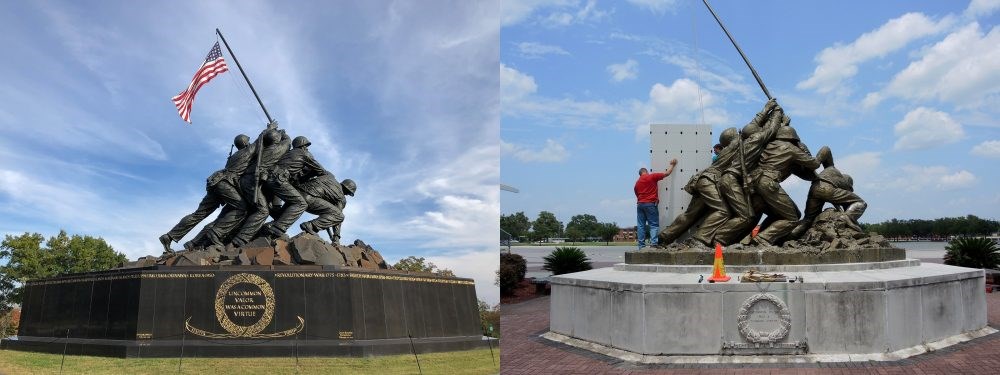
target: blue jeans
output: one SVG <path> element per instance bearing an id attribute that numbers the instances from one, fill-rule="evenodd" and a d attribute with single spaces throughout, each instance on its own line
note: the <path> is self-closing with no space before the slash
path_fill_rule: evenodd
<path id="1" fill-rule="evenodd" d="M 650 245 L 658 243 L 658 211 L 656 203 L 639 203 L 637 206 L 637 236 L 638 246 L 640 249 L 646 246 L 645 239 L 648 232 Z"/>

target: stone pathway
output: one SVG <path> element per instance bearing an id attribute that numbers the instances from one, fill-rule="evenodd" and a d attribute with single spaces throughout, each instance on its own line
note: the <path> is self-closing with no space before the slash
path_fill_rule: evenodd
<path id="1" fill-rule="evenodd" d="M 538 336 L 548 330 L 550 297 L 542 297 L 517 304 L 501 306 L 501 374 L 508 374 L 948 374 L 1000 374 L 1000 332 L 959 344 L 937 351 L 894 362 L 832 363 L 776 365 L 646 365 L 634 364 L 544 339 Z M 991 327 L 1000 328 L 1000 292 L 987 294 L 988 323 Z"/>

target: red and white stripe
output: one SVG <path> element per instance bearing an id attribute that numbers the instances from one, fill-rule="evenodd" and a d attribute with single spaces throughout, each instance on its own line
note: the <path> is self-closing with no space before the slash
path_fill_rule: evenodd
<path id="1" fill-rule="evenodd" d="M 216 76 L 224 72 L 229 71 L 224 59 L 221 57 L 214 60 L 205 62 L 195 74 L 188 88 L 176 96 L 172 98 L 181 118 L 186 122 L 191 123 L 190 116 L 195 96 L 200 88 Z"/>

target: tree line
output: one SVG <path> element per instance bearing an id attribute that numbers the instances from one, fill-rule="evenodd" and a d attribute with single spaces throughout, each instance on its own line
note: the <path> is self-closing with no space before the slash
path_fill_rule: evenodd
<path id="1" fill-rule="evenodd" d="M 938 237 L 961 236 L 980 236 L 989 235 L 1000 231 L 1000 222 L 995 220 L 983 219 L 973 215 L 962 217 L 939 218 L 931 220 L 919 219 L 893 219 L 879 223 L 873 224 L 862 223 L 861 225 L 866 232 L 875 232 L 886 237 Z"/>
<path id="2" fill-rule="evenodd" d="M 611 242 L 620 229 L 616 222 L 601 223 L 593 214 L 580 214 L 571 217 L 569 222 L 564 227 L 562 222 L 558 220 L 553 213 L 542 210 L 533 222 L 523 211 L 508 215 L 501 215 L 500 225 L 502 230 L 510 234 L 514 239 L 532 241 L 538 241 L 553 238 L 565 238 L 575 242 L 594 239 Z"/>

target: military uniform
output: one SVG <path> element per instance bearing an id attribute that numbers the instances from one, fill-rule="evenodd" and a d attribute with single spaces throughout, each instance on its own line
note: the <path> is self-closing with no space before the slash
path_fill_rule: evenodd
<path id="1" fill-rule="evenodd" d="M 728 245 L 740 240 L 744 236 L 755 221 L 751 215 L 756 210 L 752 210 L 752 202 L 747 199 L 755 193 L 751 191 L 744 191 L 743 170 L 752 174 L 757 168 L 764 149 L 774 138 L 779 127 L 783 125 L 783 113 L 776 111 L 765 121 L 769 108 L 765 106 L 765 110 L 758 114 L 750 124 L 755 125 L 764 124 L 762 129 L 743 140 L 744 165 L 740 166 L 740 160 L 737 160 L 723 172 L 719 182 L 719 189 L 726 203 L 731 209 L 731 216 L 719 228 L 716 232 L 716 240 L 724 245 Z"/>
<path id="2" fill-rule="evenodd" d="M 281 199 L 284 203 L 281 209 L 281 214 L 270 224 L 269 229 L 273 234 L 284 233 L 292 223 L 296 222 L 308 206 L 306 200 L 293 184 L 295 182 L 326 174 L 325 170 L 315 159 L 305 146 L 294 148 L 283 155 L 268 172 L 268 186 L 275 196 Z"/>
<path id="3" fill-rule="evenodd" d="M 175 241 L 181 239 L 194 227 L 221 206 L 228 205 L 234 211 L 244 212 L 247 208 L 239 191 L 238 177 L 243 173 L 256 154 L 256 144 L 250 144 L 232 154 L 227 160 L 225 168 L 215 172 L 206 180 L 206 193 L 195 212 L 184 217 L 167 234 L 170 239 Z"/>
<path id="4" fill-rule="evenodd" d="M 812 183 L 807 198 L 804 217 L 792 233 L 793 239 L 801 236 L 812 224 L 816 217 L 820 214 L 825 203 L 829 202 L 835 206 L 844 209 L 847 219 L 856 223 L 867 207 L 867 203 L 853 191 L 853 185 L 849 178 L 831 164 L 818 174 L 818 179 Z"/>
<path id="5" fill-rule="evenodd" d="M 346 198 L 341 184 L 337 182 L 333 175 L 327 174 L 314 178 L 298 186 L 307 205 L 306 212 L 317 215 L 315 219 L 304 222 L 302 226 L 313 232 L 318 232 L 332 227 L 334 242 L 338 242 L 340 235 L 340 226 L 344 219 L 343 209 L 346 205 Z"/>
<path id="6" fill-rule="evenodd" d="M 715 231 L 730 215 L 730 208 L 723 200 L 717 186 L 718 178 L 722 169 L 730 165 L 738 154 L 737 143 L 734 142 L 725 147 L 720 153 L 715 163 L 705 170 L 693 176 L 685 186 L 684 190 L 693 196 L 684 213 L 680 215 L 667 227 L 660 231 L 658 236 L 660 245 L 664 245 L 674 242 L 704 215 L 704 221 L 692 237 L 702 243 L 707 245 L 712 243 Z"/>
<path id="7" fill-rule="evenodd" d="M 779 137 L 769 143 L 762 153 L 759 167 L 753 175 L 754 186 L 767 208 L 770 217 L 774 218 L 771 224 L 756 236 L 758 241 L 769 244 L 774 244 L 784 238 L 794 229 L 795 223 L 799 218 L 801 213 L 794 202 L 779 184 L 792 174 L 793 167 L 797 166 L 803 170 L 814 170 L 820 166 L 819 162 L 813 158 L 801 142 L 793 143 Z"/>
<path id="8" fill-rule="evenodd" d="M 252 160 L 241 177 L 240 184 L 244 199 L 250 203 L 249 212 L 233 241 L 240 245 L 247 242 L 254 237 L 269 215 L 269 201 L 272 194 L 266 190 L 265 184 L 261 184 L 259 189 L 255 189 L 258 185 L 256 179 L 266 180 L 268 170 L 289 151 L 291 141 L 285 132 L 279 130 L 280 138 L 274 143 L 264 148 L 261 153 L 259 167 L 256 160 Z M 239 220 L 230 220 L 226 226 L 234 226 L 239 224 Z M 223 232 L 229 232 L 230 228 L 216 228 Z M 258 168 L 261 173 L 258 177 L 254 175 Z"/>

